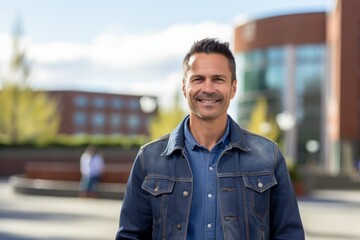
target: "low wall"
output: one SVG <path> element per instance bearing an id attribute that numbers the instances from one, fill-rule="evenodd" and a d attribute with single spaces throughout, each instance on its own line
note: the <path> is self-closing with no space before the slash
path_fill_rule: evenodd
<path id="1" fill-rule="evenodd" d="M 31 163 L 42 163 L 57 164 L 62 163 L 64 170 L 70 166 L 71 172 L 69 168 L 69 175 L 80 174 L 73 171 L 78 171 L 79 167 L 80 157 L 84 150 L 84 148 L 43 148 L 39 149 L 35 148 L 0 148 L 0 177 L 7 177 L 16 174 L 25 174 L 27 166 Z M 109 174 L 127 164 L 131 164 L 135 158 L 139 148 L 126 149 L 111 147 L 105 147 L 99 149 L 103 154 L 107 171 Z M 49 169 L 53 165 L 49 165 Z"/>
<path id="2" fill-rule="evenodd" d="M 28 162 L 25 166 L 25 172 L 24 177 L 30 179 L 58 180 L 65 181 L 80 181 L 81 175 L 79 168 L 79 164 L 75 163 L 57 162 Z M 104 172 L 99 182 L 110 183 L 126 183 L 129 176 L 130 170 L 131 172 L 132 163 L 106 163 Z"/>

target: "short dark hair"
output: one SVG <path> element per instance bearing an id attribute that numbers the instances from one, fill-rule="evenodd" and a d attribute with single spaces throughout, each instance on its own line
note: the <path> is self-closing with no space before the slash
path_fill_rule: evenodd
<path id="1" fill-rule="evenodd" d="M 227 42 L 220 42 L 218 39 L 214 38 L 204 38 L 204 39 L 194 42 L 189 51 L 185 56 L 183 60 L 183 64 L 184 78 L 183 80 L 185 80 L 186 73 L 189 67 L 188 65 L 190 57 L 197 53 L 203 53 L 210 54 L 214 53 L 216 54 L 220 54 L 224 56 L 228 59 L 230 69 L 232 77 L 233 82 L 236 78 L 236 66 L 235 59 L 230 49 L 229 48 L 229 43 Z"/>

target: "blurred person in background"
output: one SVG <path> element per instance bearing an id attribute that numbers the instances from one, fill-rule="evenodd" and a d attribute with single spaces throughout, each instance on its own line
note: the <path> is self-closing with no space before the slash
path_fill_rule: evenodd
<path id="1" fill-rule="evenodd" d="M 355 160 L 353 165 L 352 172 L 352 176 L 353 180 L 358 181 L 360 181 L 360 159 L 356 159 L 358 160 Z"/>
<path id="2" fill-rule="evenodd" d="M 81 180 L 80 187 L 80 197 L 96 197 L 97 193 L 96 189 L 97 185 L 100 180 L 105 167 L 103 157 L 94 146 L 88 146 L 85 151 L 81 156 L 80 161 Z"/>
<path id="3" fill-rule="evenodd" d="M 235 59 L 227 44 L 215 39 L 207 38 L 194 43 L 182 62 L 184 73 L 182 89 L 191 113 L 169 134 L 143 146 L 139 151 L 130 174 L 120 215 L 119 228 L 115 239 L 185 239 L 190 240 L 233 239 L 279 239 L 304 240 L 304 232 L 296 198 L 293 190 L 285 160 L 276 143 L 241 128 L 227 113 L 230 101 L 235 95 L 237 87 Z"/>

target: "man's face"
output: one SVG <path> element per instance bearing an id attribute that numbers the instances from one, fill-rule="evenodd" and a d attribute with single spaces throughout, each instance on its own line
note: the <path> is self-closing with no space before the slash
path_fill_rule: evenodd
<path id="1" fill-rule="evenodd" d="M 228 60 L 226 57 L 220 54 L 215 54 L 195 53 L 189 60 L 188 67 L 185 78 L 183 82 L 183 93 L 187 100 L 191 112 L 190 114 L 195 116 L 204 120 L 213 120 L 226 115 L 231 100 L 235 95 L 236 91 L 237 81 L 235 80 L 231 83 L 231 73 Z"/>

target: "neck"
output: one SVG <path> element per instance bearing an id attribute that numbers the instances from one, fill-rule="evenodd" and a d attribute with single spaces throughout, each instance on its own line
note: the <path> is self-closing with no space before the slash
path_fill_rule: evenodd
<path id="1" fill-rule="evenodd" d="M 189 128 L 191 132 L 194 137 L 199 143 L 200 144 L 206 147 L 209 151 L 213 148 L 223 135 L 225 131 L 227 120 L 227 116 L 226 114 L 223 118 L 211 120 L 204 120 L 199 118 L 195 116 L 190 115 L 189 124 Z"/>

